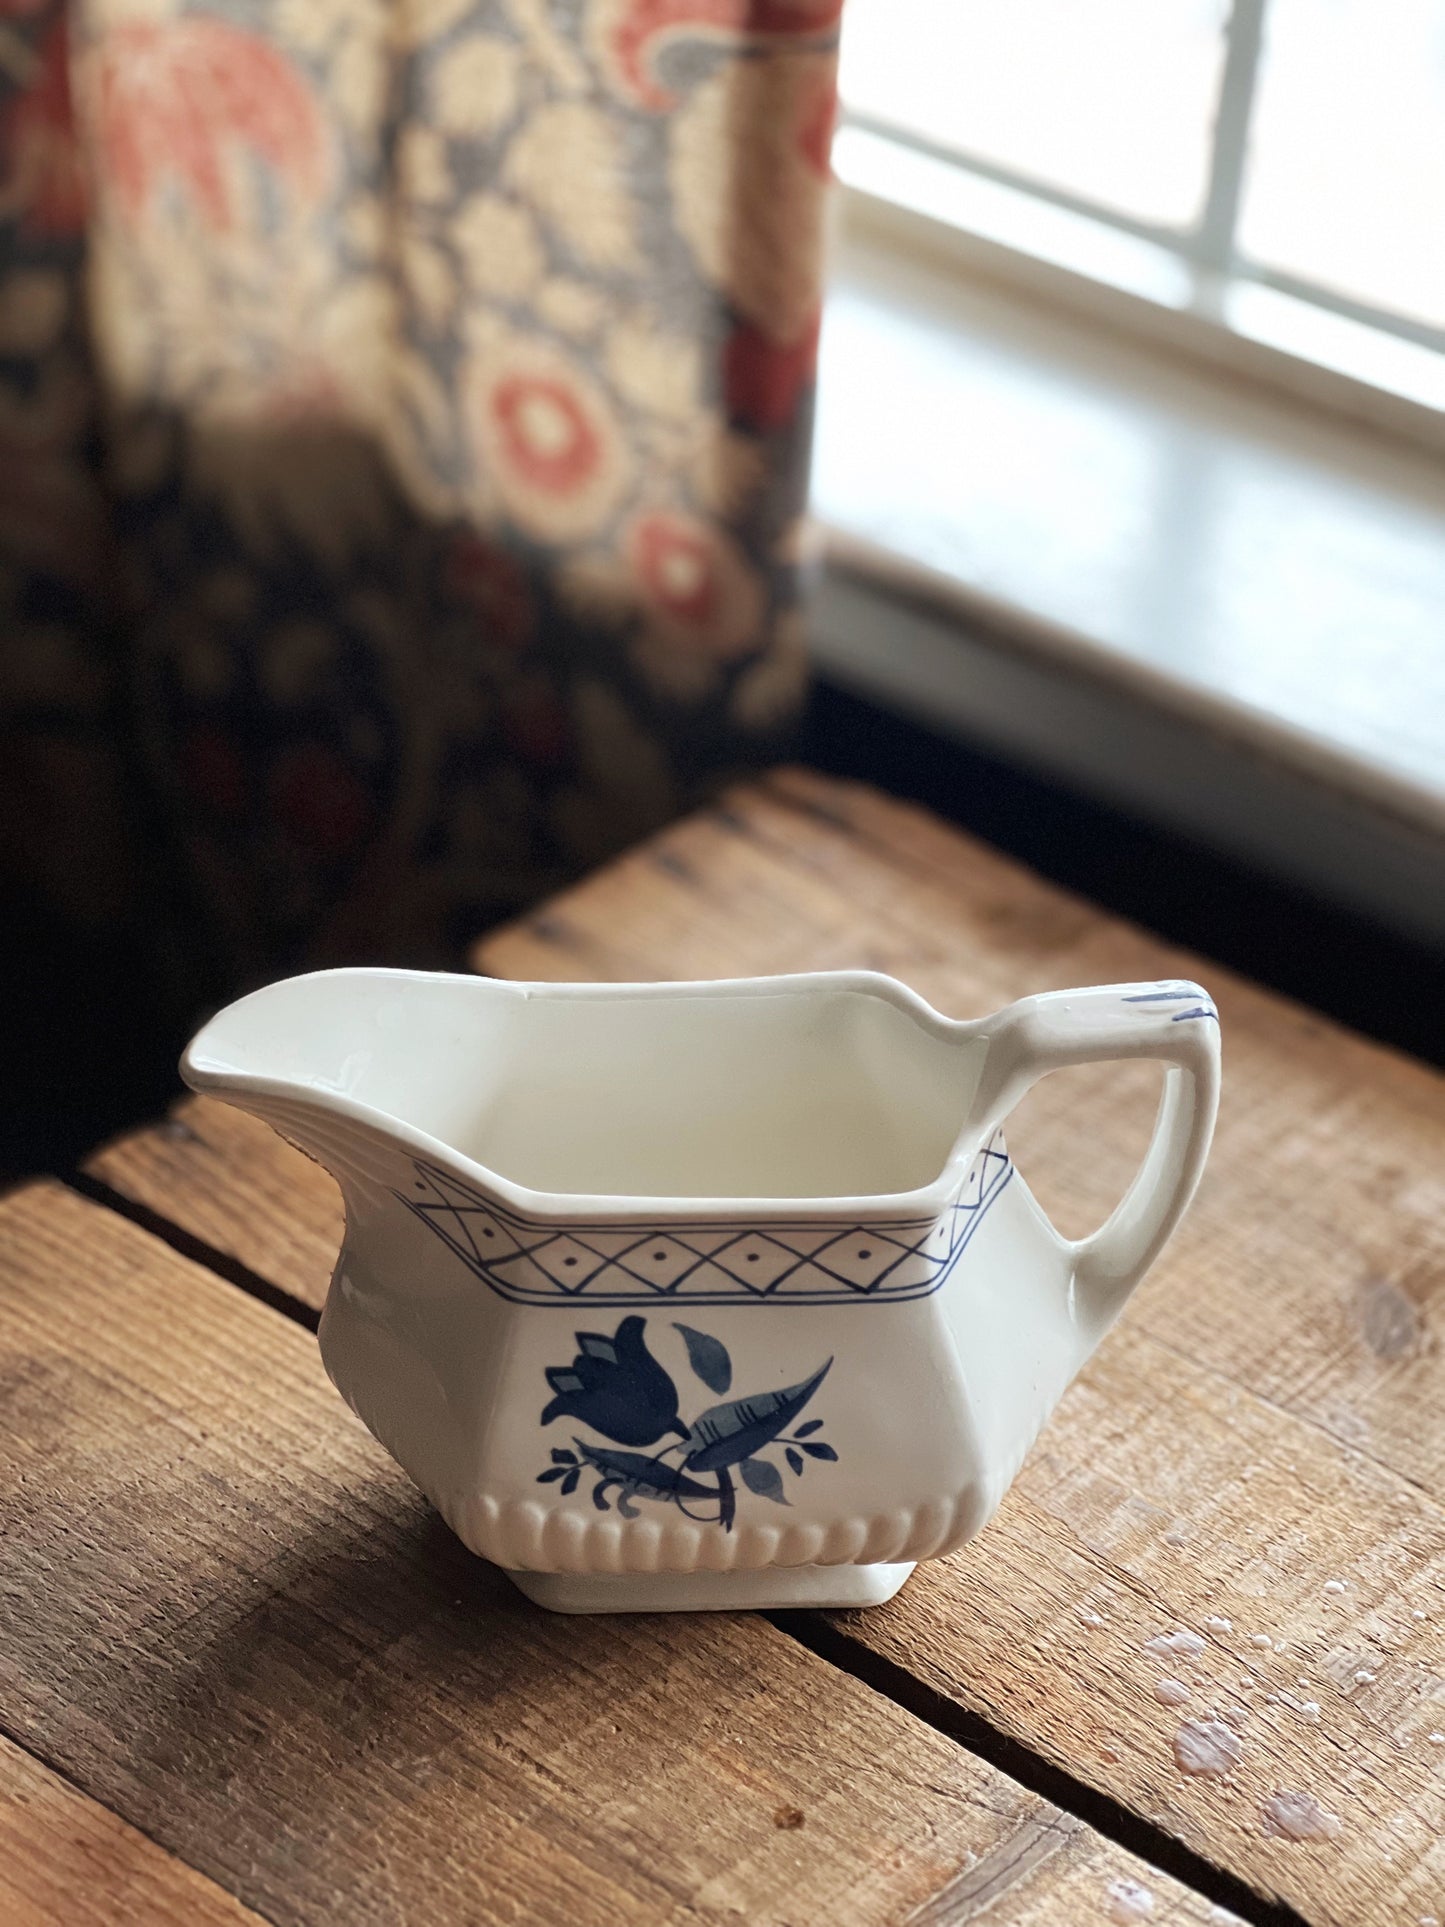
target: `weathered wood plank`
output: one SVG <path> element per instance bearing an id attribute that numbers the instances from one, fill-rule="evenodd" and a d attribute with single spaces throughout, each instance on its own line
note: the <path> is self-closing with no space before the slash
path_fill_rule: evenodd
<path id="1" fill-rule="evenodd" d="M 1265 1893 L 1283 1897 L 1309 1920 L 1358 1927 L 1439 1913 L 1445 1890 L 1445 1789 L 1438 1733 L 1445 1725 L 1445 1520 L 1437 1503 L 1319 1433 L 1222 1384 L 1146 1334 L 1122 1331 L 1073 1390 L 988 1533 L 948 1561 L 923 1568 L 898 1600 L 872 1614 L 834 1617 L 844 1635 L 1114 1796 Z M 1308 1844 L 1278 1837 L 1269 1827 L 1273 1802 L 1302 1792 L 1319 1805 L 1333 1836 Z M 1224 1776 L 1186 1772 L 1179 1754 L 1201 1722 L 1239 1758 Z M 1150 1651 L 1152 1641 L 1194 1634 L 1198 1651 Z"/>
<path id="2" fill-rule="evenodd" d="M 0 1736 L 0 1918 L 7 1927 L 171 1927 L 265 1927 L 259 1918 L 222 1890 L 102 1806 L 70 1786 L 20 1748 Z"/>
<path id="3" fill-rule="evenodd" d="M 189 1096 L 178 1101 L 167 1119 L 122 1135 L 92 1154 L 85 1169 L 121 1196 L 174 1223 L 195 1238 L 280 1287 L 316 1311 L 322 1307 L 342 1237 L 343 1217 L 338 1189 L 327 1173 L 255 1118 L 210 1100 Z"/>
<path id="4" fill-rule="evenodd" d="M 1445 1912 L 1436 1846 L 1440 1750 L 1427 1737 L 1445 1726 L 1439 1507 L 1445 1460 L 1432 1329 L 1445 1293 L 1445 1088 L 1438 1077 L 1090 909 L 918 811 L 856 788 L 789 771 L 674 829 L 481 947 L 476 961 L 500 975 L 540 977 L 687 977 L 864 963 L 896 972 L 947 1011 L 974 1013 L 1034 989 L 1075 982 L 1200 973 L 1219 994 L 1225 1018 L 1226 1096 L 1213 1165 L 1192 1218 L 1041 1442 L 1002 1518 L 977 1546 L 918 1579 L 888 1611 L 838 1622 L 865 1644 L 1314 1918 L 1351 1922 Z M 1143 1143 L 1152 1107 L 1137 1075 L 1104 1071 L 1050 1080 L 1010 1133 L 1016 1155 L 1067 1229 L 1084 1229 L 1117 1197 Z M 1171 1746 L 1181 1722 L 1245 1704 L 1244 1763 L 1226 1785 L 1177 1772 Z M 1310 1791 L 1346 1824 L 1337 1841 L 1309 1847 L 1264 1833 L 1263 1803 L 1293 1789 Z M 205 1121 L 223 1159 L 262 1157 L 282 1255 L 293 1205 L 274 1159 L 214 1113 Z M 1180 1624 L 1205 1632 L 1209 1646 L 1195 1667 L 1152 1663 L 1143 1642 Z M 1192 1698 L 1173 1711 L 1154 1699 L 1155 1681 L 1182 1671 Z M 1372 1859 L 1383 1828 L 1400 1842 L 1386 1880 Z M 172 1173 L 172 1215 L 187 1216 L 191 1185 L 184 1170 Z M 1208 1632 L 1207 1617 L 1229 1618 L 1237 1632 Z"/>
<path id="5" fill-rule="evenodd" d="M 628 1927 L 673 1921 L 899 1923 L 914 1917 L 1032 1924 L 1107 1917 L 1110 1882 L 1139 1880 L 1156 1894 L 1155 1919 L 1204 1923 L 1211 1908 L 756 1618 L 563 1621 L 536 1612 L 491 1568 L 468 1556 L 334 1397 L 306 1332 L 106 1210 L 47 1183 L 0 1203 L 0 1372 L 8 1420 L 0 1435 L 0 1721 L 78 1785 L 276 1923 L 535 1923 Z"/>

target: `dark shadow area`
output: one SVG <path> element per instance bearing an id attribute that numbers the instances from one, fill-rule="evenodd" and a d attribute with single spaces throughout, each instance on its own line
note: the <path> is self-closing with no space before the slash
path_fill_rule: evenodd
<path id="1" fill-rule="evenodd" d="M 65 1171 L 99 1138 L 164 1107 L 176 1087 L 173 1029 L 154 995 L 154 975 L 145 956 L 123 938 L 78 932 L 38 897 L 14 887 L 0 890 L 0 924 L 6 936 L 0 951 L 0 1002 L 10 1032 L 4 1052 L 3 1101 L 0 1105 L 0 1182 L 41 1170 Z"/>
<path id="2" fill-rule="evenodd" d="M 815 692 L 808 719 L 804 758 L 824 771 L 864 780 L 932 809 L 1062 885 L 1184 947 L 1191 948 L 1384 1043 L 1445 1065 L 1445 1030 L 1440 1021 L 1438 992 L 1445 956 L 1337 905 L 1327 903 L 1162 828 L 948 739 L 825 682 Z"/>

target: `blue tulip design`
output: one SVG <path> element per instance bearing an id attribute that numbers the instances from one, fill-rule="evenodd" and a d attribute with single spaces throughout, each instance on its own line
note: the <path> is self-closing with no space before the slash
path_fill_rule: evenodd
<path id="1" fill-rule="evenodd" d="M 679 1420 L 680 1397 L 672 1377 L 646 1349 L 643 1316 L 624 1317 L 614 1334 L 575 1333 L 579 1353 L 569 1366 L 546 1367 L 545 1375 L 553 1395 L 540 1416 L 543 1424 L 567 1415 L 622 1446 L 651 1448 L 670 1433 L 675 1439 L 654 1453 L 611 1450 L 574 1435 L 571 1447 L 552 1448 L 550 1465 L 537 1475 L 537 1484 L 555 1486 L 561 1498 L 571 1497 L 585 1476 L 592 1478 L 591 1502 L 601 1512 L 615 1508 L 627 1520 L 638 1518 L 637 1499 L 675 1505 L 689 1518 L 733 1530 L 738 1492 L 734 1472 L 749 1493 L 785 1507 L 789 1503 L 781 1467 L 763 1454 L 779 1448 L 794 1479 L 802 1475 L 808 1460 L 837 1461 L 835 1448 L 815 1436 L 824 1421 L 814 1417 L 789 1432 L 829 1373 L 831 1357 L 805 1381 L 711 1405 L 689 1426 Z M 715 1394 L 729 1390 L 733 1364 L 724 1345 L 712 1335 L 678 1323 L 693 1374 Z"/>
<path id="2" fill-rule="evenodd" d="M 645 1318 L 634 1314 L 623 1319 L 613 1336 L 584 1332 L 575 1333 L 579 1353 L 570 1366 L 546 1368 L 546 1377 L 554 1395 L 541 1414 L 543 1425 L 563 1416 L 575 1418 L 612 1441 L 629 1446 L 651 1446 L 671 1431 L 687 1438 L 687 1429 L 678 1423 L 679 1397 L 669 1373 L 651 1356 L 644 1341 Z"/>

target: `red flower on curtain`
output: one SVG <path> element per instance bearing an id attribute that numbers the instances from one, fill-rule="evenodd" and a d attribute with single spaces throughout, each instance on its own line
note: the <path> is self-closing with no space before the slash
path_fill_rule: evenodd
<path id="1" fill-rule="evenodd" d="M 63 16 L 52 25 L 34 52 L 35 65 L 26 85 L 0 106 L 0 216 L 17 216 L 22 228 L 36 235 L 59 236 L 79 233 L 85 218 L 84 180 L 76 138 L 67 26 Z M 0 14 L 17 15 L 23 8 L 15 0 L 0 0 Z"/>
<path id="2" fill-rule="evenodd" d="M 707 624 L 717 603 L 717 587 L 712 566 L 711 545 L 704 531 L 674 516 L 658 513 L 641 518 L 633 527 L 631 548 L 636 574 L 651 599 L 674 619 L 692 626 Z"/>
<path id="3" fill-rule="evenodd" d="M 750 321 L 740 321 L 728 336 L 723 355 L 723 385 L 727 407 L 735 420 L 762 433 L 785 429 L 794 419 L 800 398 L 815 378 L 822 311 L 818 308 L 799 332 L 782 342 Z M 831 172 L 831 146 L 837 110 L 836 82 L 832 70 L 814 75 L 800 88 L 793 106 L 791 144 L 810 172 L 826 182 Z"/>
<path id="4" fill-rule="evenodd" d="M 530 536 L 553 544 L 575 541 L 593 533 L 613 510 L 628 478 L 627 452 L 620 428 L 604 394 L 583 370 L 546 341 L 517 338 L 475 357 L 465 381 L 467 412 L 471 420 L 484 491 L 497 497 L 510 520 Z"/>
<path id="5" fill-rule="evenodd" d="M 726 660 L 755 647 L 764 611 L 760 581 L 732 539 L 715 526 L 689 515 L 658 509 L 637 517 L 628 531 L 625 544 L 628 563 L 640 589 L 653 638 L 664 646 Z"/>
<path id="6" fill-rule="evenodd" d="M 508 747 L 525 762 L 540 770 L 555 769 L 566 763 L 571 753 L 572 735 L 571 718 L 559 692 L 548 679 L 538 676 L 522 681 L 507 692 L 502 703 L 503 734 Z"/>
<path id="7" fill-rule="evenodd" d="M 182 787 L 196 803 L 218 815 L 230 817 L 239 816 L 245 807 L 247 792 L 247 773 L 245 759 L 235 743 L 216 728 L 198 727 L 183 740 L 177 751 L 177 771 Z"/>
<path id="8" fill-rule="evenodd" d="M 98 53 L 95 118 L 100 163 L 129 219 L 138 220 L 158 187 L 172 181 L 183 185 L 213 227 L 225 232 L 237 225 L 241 162 L 261 160 L 296 194 L 315 200 L 325 183 L 327 148 L 324 120 L 308 82 L 272 43 L 223 20 L 195 15 L 163 23 L 133 21 L 108 33 Z"/>
<path id="9" fill-rule="evenodd" d="M 462 530 L 452 539 L 446 559 L 445 576 L 449 591 L 473 610 L 481 621 L 486 642 L 510 650 L 520 650 L 530 638 L 536 618 L 525 572 L 511 554 L 470 530 Z"/>
<path id="10" fill-rule="evenodd" d="M 796 132 L 797 147 L 804 160 L 820 178 L 826 181 L 831 178 L 831 151 L 838 107 L 836 79 L 831 74 L 817 76 L 801 96 Z"/>
<path id="11" fill-rule="evenodd" d="M 491 404 L 507 459 L 519 478 L 532 487 L 548 494 L 568 495 L 586 484 L 596 472 L 602 459 L 601 439 L 579 397 L 560 379 L 526 373 L 505 377 L 493 388 Z"/>
<path id="12" fill-rule="evenodd" d="M 801 395 L 811 385 L 816 371 L 821 317 L 816 314 L 807 329 L 793 342 L 780 344 L 749 323 L 739 323 L 730 334 L 724 348 L 723 381 L 727 411 L 737 421 L 762 433 L 786 428 L 794 418 Z"/>
<path id="13" fill-rule="evenodd" d="M 843 0 L 616 0 L 603 40 L 615 72 L 624 89 L 639 105 L 661 113 L 676 105 L 677 96 L 653 77 L 657 61 L 669 41 L 700 36 L 759 37 L 764 39 L 818 35 L 835 27 L 841 15 Z"/>
<path id="14" fill-rule="evenodd" d="M 305 742 L 282 751 L 271 774 L 271 797 L 276 816 L 294 844 L 321 856 L 339 856 L 360 840 L 372 813 L 365 789 L 342 757 L 323 742 Z"/>

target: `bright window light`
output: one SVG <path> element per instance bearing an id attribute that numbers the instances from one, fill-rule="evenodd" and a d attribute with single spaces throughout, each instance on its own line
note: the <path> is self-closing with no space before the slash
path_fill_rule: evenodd
<path id="1" fill-rule="evenodd" d="M 847 121 L 903 148 L 1161 246 L 1206 288 L 1197 309 L 1223 319 L 1229 303 L 1207 288 L 1267 290 L 1437 352 L 1445 348 L 1445 0 L 850 0 L 844 16 L 842 87 Z"/>
<path id="2" fill-rule="evenodd" d="M 842 48 L 842 89 L 849 108 L 971 158 L 1037 180 L 1136 219 L 1185 228 L 1198 217 L 1207 187 L 1212 119 L 1222 65 L 1224 10 L 1220 0 L 848 0 Z"/>
<path id="3" fill-rule="evenodd" d="M 1445 330 L 1445 0 L 1271 0 L 1238 241 L 1244 257 L 1355 300 Z"/>

